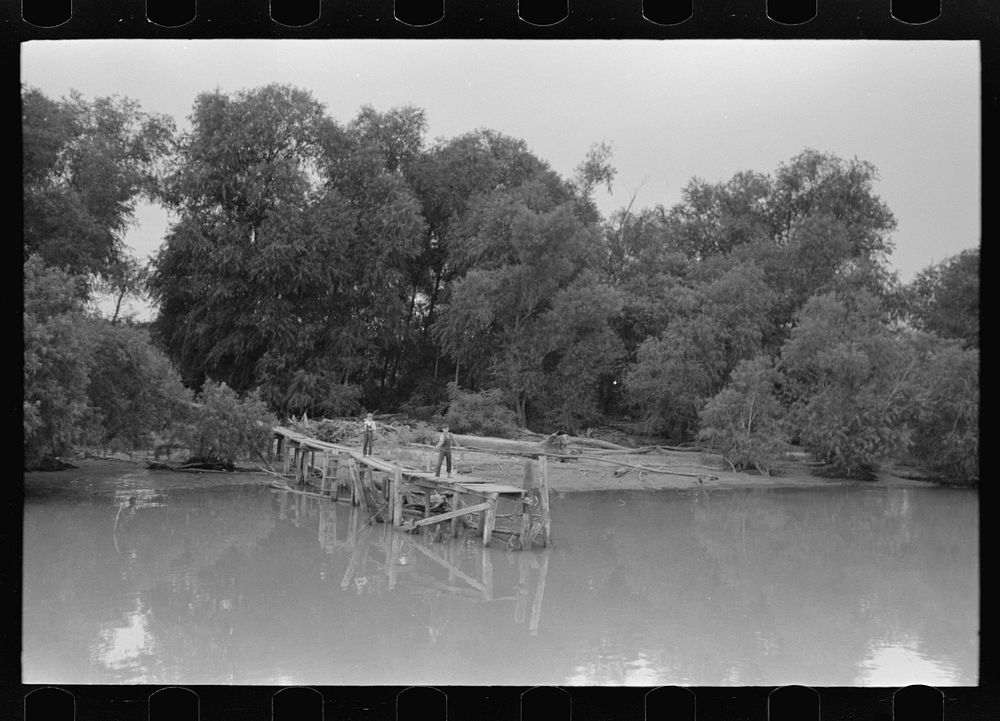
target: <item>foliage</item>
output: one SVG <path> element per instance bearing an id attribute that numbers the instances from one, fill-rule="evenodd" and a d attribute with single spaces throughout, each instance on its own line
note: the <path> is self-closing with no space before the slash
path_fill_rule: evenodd
<path id="1" fill-rule="evenodd" d="M 779 379 L 770 358 L 762 357 L 741 361 L 735 369 L 727 386 L 707 403 L 700 413 L 699 441 L 722 454 L 738 470 L 753 467 L 767 475 L 775 463 L 780 460 L 787 446 L 783 424 L 784 410 L 777 398 L 776 389 Z"/>
<path id="2" fill-rule="evenodd" d="M 941 343 L 936 341 L 912 379 L 912 415 L 909 420 L 914 430 L 910 448 L 911 456 L 924 466 L 944 479 L 960 482 L 967 482 L 979 479 L 980 391 L 979 373 L 980 354 L 978 349 L 965 349 L 953 342 Z"/>
<path id="3" fill-rule="evenodd" d="M 880 461 L 897 456 L 910 442 L 910 429 L 904 421 L 909 404 L 910 379 L 916 363 L 911 347 L 886 324 L 885 313 L 879 300 L 868 293 L 845 299 L 826 294 L 812 298 L 798 315 L 798 323 L 781 353 L 781 368 L 788 380 L 786 391 L 792 403 L 791 421 L 805 448 L 849 476 L 863 475 L 877 468 Z"/>
<path id="4" fill-rule="evenodd" d="M 46 267 L 39 256 L 33 254 L 24 264 L 24 386 L 23 417 L 25 469 L 36 467 L 45 459 L 63 454 L 75 444 L 94 439 L 99 431 L 98 422 L 88 402 L 90 360 L 94 341 L 87 328 L 79 288 L 83 280 L 56 269 Z"/>
<path id="5" fill-rule="evenodd" d="M 105 447 L 119 447 L 128 449 L 149 448 L 154 437 L 169 436 L 174 428 L 185 420 L 190 406 L 191 392 L 182 385 L 178 374 L 164 354 L 152 345 L 147 331 L 132 327 L 112 324 L 98 319 L 89 319 L 88 327 L 94 342 L 90 364 L 88 392 L 90 406 L 94 409 L 101 423 L 101 444 Z"/>
<path id="6" fill-rule="evenodd" d="M 224 383 L 219 383 L 209 380 L 204 384 L 189 423 L 181 432 L 181 441 L 193 456 L 208 462 L 213 462 L 232 466 L 239 458 L 262 457 L 272 439 L 273 429 L 277 422 L 257 393 L 253 392 L 241 397 Z"/>
<path id="7" fill-rule="evenodd" d="M 844 473 L 861 474 L 904 452 L 941 474 L 967 479 L 978 476 L 978 383 L 973 352 L 979 345 L 979 251 L 967 251 L 921 273 L 903 288 L 886 264 L 896 219 L 876 192 L 878 173 L 872 164 L 806 149 L 769 174 L 744 170 L 719 183 L 692 178 L 673 207 L 622 208 L 603 222 L 593 197 L 616 178 L 609 143 L 595 143 L 570 178 L 561 177 L 520 140 L 484 128 L 425 146 L 425 112 L 409 105 L 382 112 L 366 106 L 342 125 L 307 91 L 276 84 L 233 93 L 209 92 L 196 97 L 188 131 L 175 136 L 171 120 L 142 112 L 136 102 L 117 98 L 51 100 L 35 89 L 23 88 L 25 231 L 25 463 L 85 441 L 140 444 L 181 415 L 188 387 L 204 390 L 221 415 L 254 416 L 239 403 L 264 403 L 279 415 L 344 416 L 369 408 L 402 408 L 416 417 L 435 419 L 446 405 L 457 427 L 504 436 L 519 426 L 575 431 L 615 412 L 637 412 L 661 433 L 723 447 L 735 466 L 768 468 L 778 448 L 774 382 L 797 438 Z M 122 251 L 136 200 L 144 195 L 162 201 L 177 219 L 148 271 Z M 148 292 L 159 308 L 151 333 L 168 362 L 122 311 L 126 299 Z M 111 294 L 111 324 L 87 317 L 85 302 L 97 293 Z M 228 457 L 241 440 L 191 438 L 206 452 Z"/>
<path id="8" fill-rule="evenodd" d="M 239 391 L 258 387 L 277 412 L 290 413 L 312 408 L 320 412 L 349 411 L 357 406 L 356 388 L 391 386 L 394 364 L 408 338 L 409 288 L 405 265 L 416 252 L 424 221 L 398 167 L 415 149 L 423 124 L 421 113 L 393 112 L 384 117 L 367 108 L 349 128 L 339 127 L 307 92 L 286 86 L 272 85 L 228 96 L 218 92 L 201 94 L 196 101 L 191 131 L 180 138 L 175 166 L 166 183 L 165 198 L 180 216 L 156 259 L 151 287 L 161 309 L 154 328 L 190 385 L 197 386 L 207 377 L 218 378 Z"/>
<path id="9" fill-rule="evenodd" d="M 546 327 L 552 327 L 550 312 L 559 294 L 583 278 L 586 270 L 600 262 L 600 235 L 571 189 L 548 172 L 544 172 L 516 187 L 481 196 L 470 208 L 450 238 L 452 255 L 460 265 L 472 269 L 451 284 L 449 301 L 432 329 L 443 350 L 466 368 L 466 383 L 472 386 L 487 382 L 499 385 L 514 403 L 520 425 L 527 425 L 531 399 L 546 382 L 542 361 L 546 354 L 565 350 L 540 345 Z"/>
<path id="10" fill-rule="evenodd" d="M 980 252 L 978 248 L 964 251 L 940 263 L 926 268 L 903 291 L 908 317 L 918 329 L 935 333 L 941 337 L 960 340 L 965 348 L 979 348 L 980 282 Z"/>
<path id="11" fill-rule="evenodd" d="M 623 344 L 614 332 L 611 323 L 622 308 L 622 296 L 617 290 L 601 282 L 596 274 L 586 271 L 553 297 L 551 307 L 540 316 L 535 332 L 529 336 L 531 345 L 543 353 L 540 368 L 536 367 L 536 386 L 534 390 L 535 416 L 543 429 L 550 432 L 556 430 L 574 433 L 584 427 L 597 424 L 602 414 L 601 389 L 617 374 L 625 354 Z"/>
<path id="12" fill-rule="evenodd" d="M 271 394 L 268 399 L 270 406 L 283 409 L 290 415 L 307 414 L 313 416 L 341 416 L 354 415 L 360 411 L 361 388 L 355 385 L 341 383 L 328 372 L 311 372 L 300 369 L 293 373 L 287 387 L 283 388 L 276 384 L 264 386 Z"/>
<path id="13" fill-rule="evenodd" d="M 409 417 L 429 422 L 434 417 L 444 412 L 449 404 L 449 396 L 447 384 L 442 382 L 437 382 L 432 379 L 424 379 L 419 381 L 407 400 L 400 405 L 400 411 Z"/>
<path id="14" fill-rule="evenodd" d="M 22 94 L 24 205 L 24 255 L 38 254 L 46 264 L 65 269 L 74 274 L 106 274 L 123 256 L 123 236 L 132 220 L 136 198 L 153 193 L 159 166 L 168 149 L 174 123 L 169 118 L 143 113 L 136 102 L 111 96 L 88 101 L 75 92 L 68 98 L 53 101 L 35 88 L 23 87 Z"/>
<path id="15" fill-rule="evenodd" d="M 517 430 L 516 414 L 503 404 L 503 392 L 499 389 L 490 389 L 477 392 L 462 391 L 456 384 L 450 382 L 448 389 L 450 403 L 446 418 L 447 423 L 453 432 L 466 433 L 506 438 L 514 437 Z"/>
<path id="16" fill-rule="evenodd" d="M 650 425 L 678 438 L 685 438 L 695 434 L 698 414 L 706 402 L 721 390 L 727 378 L 740 360 L 753 357 L 760 352 L 774 295 L 765 284 L 761 270 L 752 264 L 734 266 L 716 278 L 695 284 L 691 287 L 678 286 L 665 299 L 666 328 L 656 336 L 648 338 L 637 349 L 635 362 L 624 374 L 625 397 L 643 412 Z"/>
<path id="17" fill-rule="evenodd" d="M 130 299 L 141 300 L 147 300 L 146 287 L 149 276 L 149 267 L 132 256 L 125 256 L 114 261 L 92 287 L 92 294 L 96 296 L 103 295 L 113 301 L 114 307 L 110 320 L 111 324 L 124 320 L 131 320 L 128 313 L 122 313 L 125 308 L 125 302 Z"/>
<path id="18" fill-rule="evenodd" d="M 45 266 L 39 256 L 33 256 L 24 264 L 25 290 L 24 330 L 25 351 L 24 427 L 26 468 L 33 468 L 48 458 L 61 455 L 77 444 L 96 444 L 134 449 L 148 446 L 152 434 L 165 431 L 183 418 L 190 397 L 164 355 L 154 348 L 144 330 L 118 325 L 85 314 L 79 288 L 85 279 Z"/>
<path id="19" fill-rule="evenodd" d="M 809 148 L 779 167 L 773 176 L 750 172 L 737 173 L 727 182 L 712 184 L 694 178 L 682 192 L 682 201 L 667 211 L 661 209 L 660 232 L 667 239 L 668 247 L 678 249 L 699 266 L 714 259 L 731 257 L 733 261 L 753 263 L 763 270 L 766 283 L 776 297 L 765 339 L 769 353 L 776 354 L 796 313 L 810 296 L 818 293 L 866 291 L 881 296 L 887 294 L 894 280 L 884 264 L 893 247 L 888 235 L 897 227 L 893 214 L 873 190 L 879 174 L 872 164 L 855 159 L 848 161 Z"/>

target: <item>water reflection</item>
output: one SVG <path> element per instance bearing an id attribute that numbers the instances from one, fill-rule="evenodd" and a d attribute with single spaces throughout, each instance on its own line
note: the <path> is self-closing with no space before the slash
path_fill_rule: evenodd
<path id="1" fill-rule="evenodd" d="M 92 648 L 92 656 L 112 672 L 124 672 L 128 674 L 130 682 L 140 683 L 147 682 L 149 678 L 145 670 L 151 663 L 155 663 L 155 645 L 149 629 L 149 620 L 148 611 L 143 609 L 140 598 L 136 598 L 132 611 L 124 613 L 124 618 L 105 624 Z"/>
<path id="2" fill-rule="evenodd" d="M 977 499 L 974 493 L 941 489 L 754 491 L 565 495 L 554 506 L 556 547 L 532 553 L 483 548 L 474 533 L 450 537 L 404 534 L 368 520 L 357 508 L 259 487 L 234 486 L 210 489 L 180 488 L 156 492 L 133 488 L 121 495 L 29 494 L 25 512 L 23 673 L 25 683 L 481 684 L 692 685 L 905 685 L 973 685 L 977 682 L 978 605 Z"/>

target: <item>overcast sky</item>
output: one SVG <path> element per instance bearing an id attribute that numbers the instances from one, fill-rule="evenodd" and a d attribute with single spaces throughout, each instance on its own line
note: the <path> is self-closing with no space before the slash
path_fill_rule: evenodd
<path id="1" fill-rule="evenodd" d="M 904 282 L 929 264 L 980 244 L 980 80 L 978 43 L 961 41 L 597 41 L 83 40 L 32 41 L 22 46 L 22 80 L 56 99 L 75 89 L 88 98 L 116 94 L 137 99 L 146 111 L 170 114 L 184 128 L 196 94 L 217 88 L 229 92 L 281 81 L 309 90 L 339 122 L 348 122 L 365 103 L 381 110 L 410 103 L 426 110 L 430 139 L 451 137 L 478 128 L 491 128 L 526 141 L 530 150 L 568 177 L 594 142 L 610 142 L 617 173 L 613 195 L 599 189 L 597 199 L 604 214 L 624 206 L 635 192 L 637 207 L 677 203 L 681 189 L 692 177 L 721 182 L 742 169 L 769 173 L 807 147 L 872 162 L 881 172 L 876 190 L 898 218 L 892 262 Z M 144 206 L 128 242 L 140 258 L 157 248 L 169 218 L 160 208 Z"/>

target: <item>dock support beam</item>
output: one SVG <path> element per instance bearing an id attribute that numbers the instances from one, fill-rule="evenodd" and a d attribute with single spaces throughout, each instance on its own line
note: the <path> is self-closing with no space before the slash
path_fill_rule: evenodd
<path id="1" fill-rule="evenodd" d="M 483 546 L 487 548 L 490 544 L 496 520 L 497 504 L 498 495 L 495 493 L 490 493 L 488 497 L 489 507 L 483 512 L 483 524 L 482 528 L 483 538 Z"/>
<path id="2" fill-rule="evenodd" d="M 547 547 L 551 545 L 551 533 L 548 478 L 548 467 L 546 454 L 539 457 L 539 470 L 541 494 L 543 546 Z"/>
<path id="3" fill-rule="evenodd" d="M 390 483 L 391 501 L 390 505 L 391 511 L 391 522 L 394 527 L 400 526 L 402 522 L 402 486 L 403 484 L 401 467 L 397 464 L 394 470 Z"/>

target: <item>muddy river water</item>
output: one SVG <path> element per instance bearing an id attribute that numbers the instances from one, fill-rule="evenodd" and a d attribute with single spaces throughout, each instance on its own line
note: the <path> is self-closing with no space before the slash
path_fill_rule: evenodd
<path id="1" fill-rule="evenodd" d="M 825 488 L 566 493 L 553 497 L 553 548 L 511 552 L 502 541 L 485 550 L 476 539 L 408 535 L 368 521 L 354 508 L 267 488 L 256 475 L 207 484 L 203 476 L 144 471 L 123 472 L 111 479 L 69 472 L 29 475 L 25 480 L 22 680 L 26 683 L 92 683 L 318 685 L 433 684 L 770 686 L 796 683 L 820 686 L 976 685 L 978 678 L 979 569 L 977 493 L 938 488 L 871 488 L 860 485 Z"/>

